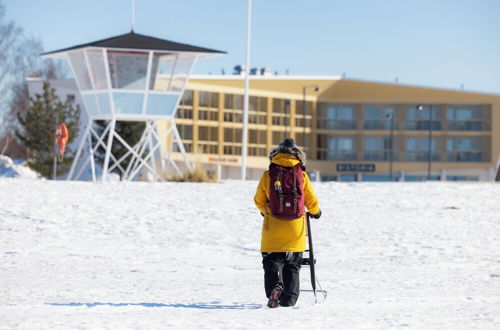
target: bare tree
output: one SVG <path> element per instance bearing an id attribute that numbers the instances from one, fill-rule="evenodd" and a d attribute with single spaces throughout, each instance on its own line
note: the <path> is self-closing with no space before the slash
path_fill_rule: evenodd
<path id="1" fill-rule="evenodd" d="M 59 62 L 41 59 L 40 54 L 44 52 L 41 42 L 35 38 L 26 36 L 24 30 L 13 22 L 6 19 L 5 8 L 0 0 L 0 73 L 0 127 L 0 151 L 15 157 L 25 157 L 29 154 L 25 147 L 15 136 L 15 132 L 19 127 L 18 114 L 25 114 L 30 106 L 29 94 L 25 79 L 29 77 L 39 77 L 47 79 L 60 78 L 68 75 L 68 70 Z"/>

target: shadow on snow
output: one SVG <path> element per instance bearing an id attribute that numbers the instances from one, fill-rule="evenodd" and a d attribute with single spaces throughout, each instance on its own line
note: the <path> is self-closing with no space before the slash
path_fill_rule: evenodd
<path id="1" fill-rule="evenodd" d="M 88 307 L 107 306 L 115 307 L 134 306 L 139 306 L 151 308 L 152 307 L 158 308 L 161 307 L 179 308 L 198 309 L 260 309 L 262 306 L 258 304 L 233 303 L 232 305 L 224 304 L 220 304 L 219 302 L 203 303 L 182 304 L 182 303 L 171 304 L 157 303 L 122 303 L 100 302 L 87 303 L 83 302 L 72 302 L 70 303 L 46 303 L 46 305 L 57 306 L 71 306 L 75 307 L 84 306 Z"/>

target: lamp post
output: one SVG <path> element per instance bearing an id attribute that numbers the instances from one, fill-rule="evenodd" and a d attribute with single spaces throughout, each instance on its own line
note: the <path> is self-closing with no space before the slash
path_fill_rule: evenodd
<path id="1" fill-rule="evenodd" d="M 303 147 L 305 152 L 307 147 L 306 130 L 306 115 L 307 111 L 306 92 L 307 88 L 313 88 L 315 92 L 319 92 L 320 90 L 319 86 L 315 85 L 305 85 L 307 86 L 303 86 L 303 132 Z"/>
<path id="2" fill-rule="evenodd" d="M 393 179 L 393 151 L 394 131 L 394 109 L 392 109 L 391 113 L 387 114 L 386 118 L 390 119 L 390 142 L 389 165 L 389 172 L 390 180 L 392 183 Z"/>
<path id="3" fill-rule="evenodd" d="M 431 174 L 432 154 L 432 126 L 433 108 L 431 104 L 427 107 L 429 108 L 428 127 L 428 168 L 427 179 L 430 180 L 431 178 Z M 424 106 L 422 105 L 417 105 L 417 109 L 418 111 L 422 111 L 424 110 Z"/>
<path id="4" fill-rule="evenodd" d="M 240 173 L 241 180 L 246 181 L 246 171 L 247 163 L 246 159 L 247 155 L 248 131 L 248 116 L 249 94 L 249 78 L 251 43 L 251 33 L 252 11 L 252 0 L 248 0 L 247 19 L 246 53 L 244 89 L 243 123 L 242 134 L 242 163 Z"/>
<path id="5" fill-rule="evenodd" d="M 291 101 L 289 100 L 285 100 L 284 103 L 284 110 L 285 114 L 284 121 L 285 131 L 285 135 L 284 137 L 285 139 L 289 137 L 288 134 L 290 133 L 288 132 L 291 125 L 290 111 L 290 107 Z M 288 123 L 286 123 L 286 121 L 288 118 Z"/>

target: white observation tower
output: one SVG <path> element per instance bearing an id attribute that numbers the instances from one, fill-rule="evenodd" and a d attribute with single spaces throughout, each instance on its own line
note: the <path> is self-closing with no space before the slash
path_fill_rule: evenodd
<path id="1" fill-rule="evenodd" d="M 99 147 L 105 149 L 105 154 L 102 172 L 102 181 L 106 180 L 106 176 L 114 170 L 119 170 L 122 180 L 132 180 L 145 168 L 158 180 L 162 180 L 157 170 L 157 155 L 161 155 L 161 148 L 166 146 L 166 141 L 171 142 L 167 152 L 161 163 L 164 168 L 166 159 L 180 175 L 183 175 L 171 157 L 175 142 L 183 155 L 187 168 L 192 169 L 186 156 L 184 147 L 175 124 L 175 113 L 191 72 L 197 59 L 223 54 L 224 52 L 160 39 L 131 32 L 126 34 L 106 39 L 46 53 L 42 57 L 67 59 L 72 70 L 89 119 L 79 145 L 67 179 L 79 180 L 84 170 L 90 167 L 93 181 L 96 180 L 94 155 Z M 145 129 L 139 142 L 133 146 L 129 145 L 115 130 L 116 121 L 133 121 L 145 123 Z M 127 148 L 127 153 L 118 160 L 111 152 L 114 139 Z M 168 123 L 166 131 L 160 135 L 156 126 L 157 120 L 166 120 Z M 97 119 L 107 121 L 105 129 L 101 133 L 95 130 L 94 123 Z M 128 166 L 121 165 L 128 158 Z"/>

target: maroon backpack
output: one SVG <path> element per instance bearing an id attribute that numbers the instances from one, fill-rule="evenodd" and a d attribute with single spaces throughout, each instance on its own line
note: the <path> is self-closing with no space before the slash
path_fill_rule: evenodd
<path id="1" fill-rule="evenodd" d="M 272 163 L 269 168 L 270 184 L 270 189 L 269 202 L 272 215 L 277 218 L 283 220 L 293 220 L 302 217 L 304 210 L 304 191 L 303 187 L 304 175 L 302 171 L 305 169 L 302 164 L 298 164 L 293 167 L 282 167 Z"/>

